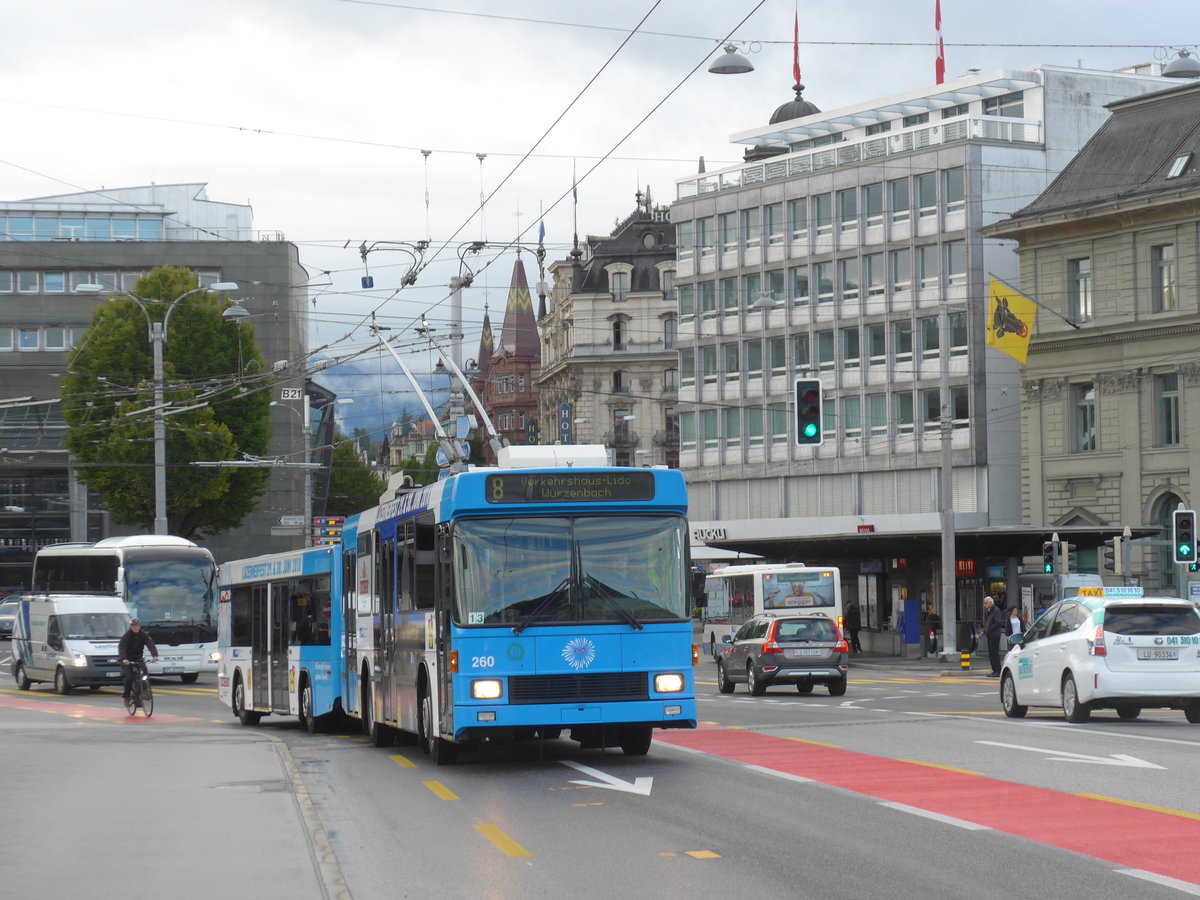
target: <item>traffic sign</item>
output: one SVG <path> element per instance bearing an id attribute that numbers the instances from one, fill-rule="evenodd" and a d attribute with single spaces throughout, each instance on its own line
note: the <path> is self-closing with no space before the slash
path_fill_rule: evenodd
<path id="1" fill-rule="evenodd" d="M 288 527 L 302 526 L 305 524 L 306 516 L 299 514 L 280 515 L 278 522 L 279 526 Z"/>

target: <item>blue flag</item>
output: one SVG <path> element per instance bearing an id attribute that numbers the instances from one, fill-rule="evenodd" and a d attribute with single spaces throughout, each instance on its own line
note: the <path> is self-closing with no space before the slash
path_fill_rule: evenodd
<path id="1" fill-rule="evenodd" d="M 540 221 L 539 224 L 538 245 L 542 245 L 544 242 L 545 232 L 544 221 Z"/>

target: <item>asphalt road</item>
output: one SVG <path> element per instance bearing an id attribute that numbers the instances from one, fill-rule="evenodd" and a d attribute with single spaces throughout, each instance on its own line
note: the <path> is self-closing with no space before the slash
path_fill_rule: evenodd
<path id="1" fill-rule="evenodd" d="M 59 697 L 46 688 L 23 693 L 0 681 L 0 734 L 7 809 L 36 811 L 10 819 L 0 857 L 13 896 L 38 896 L 50 871 L 62 888 L 128 896 L 526 897 L 1005 898 L 1045 895 L 1092 900 L 1200 896 L 1200 873 L 1194 848 L 1200 837 L 1200 793 L 1191 777 L 1200 730 L 1175 711 L 1147 711 L 1133 722 L 1099 711 L 1090 724 L 1070 726 L 1051 711 L 1009 721 L 1000 713 L 994 679 L 951 677 L 907 664 L 855 666 L 844 698 L 774 687 L 763 697 L 718 694 L 711 662 L 701 662 L 701 729 L 662 733 L 646 757 L 580 750 L 569 740 L 491 748 L 464 754 L 457 766 L 435 767 L 416 747 L 373 748 L 352 731 L 310 736 L 285 717 L 244 729 L 216 702 L 214 684 L 157 681 L 155 718 L 129 723 L 113 691 Z M 154 867 L 143 894 L 111 856 L 131 828 L 151 837 L 141 865 Z M 91 874 L 91 867 L 108 865 L 112 881 Z"/>

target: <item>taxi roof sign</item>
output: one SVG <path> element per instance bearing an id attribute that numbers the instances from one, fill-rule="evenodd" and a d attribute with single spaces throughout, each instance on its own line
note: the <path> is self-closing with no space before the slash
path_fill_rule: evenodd
<path id="1" fill-rule="evenodd" d="M 1107 586 L 1105 587 L 1082 587 L 1078 589 L 1077 596 L 1084 597 L 1107 597 L 1111 598 L 1118 597 L 1141 597 L 1145 594 L 1142 586 Z"/>

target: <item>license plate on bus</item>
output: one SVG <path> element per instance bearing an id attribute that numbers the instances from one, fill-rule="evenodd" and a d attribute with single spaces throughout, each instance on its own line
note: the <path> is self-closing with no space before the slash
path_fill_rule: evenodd
<path id="1" fill-rule="evenodd" d="M 1143 648 L 1137 650 L 1137 658 L 1140 660 L 1173 660 L 1178 659 L 1178 648 Z"/>
<path id="2" fill-rule="evenodd" d="M 807 648 L 803 649 L 793 649 L 788 651 L 788 655 L 791 657 L 800 657 L 817 656 L 822 655 L 824 651 L 818 648 Z"/>
<path id="3" fill-rule="evenodd" d="M 161 670 L 162 674 L 183 674 L 183 667 L 173 666 L 164 666 Z"/>

